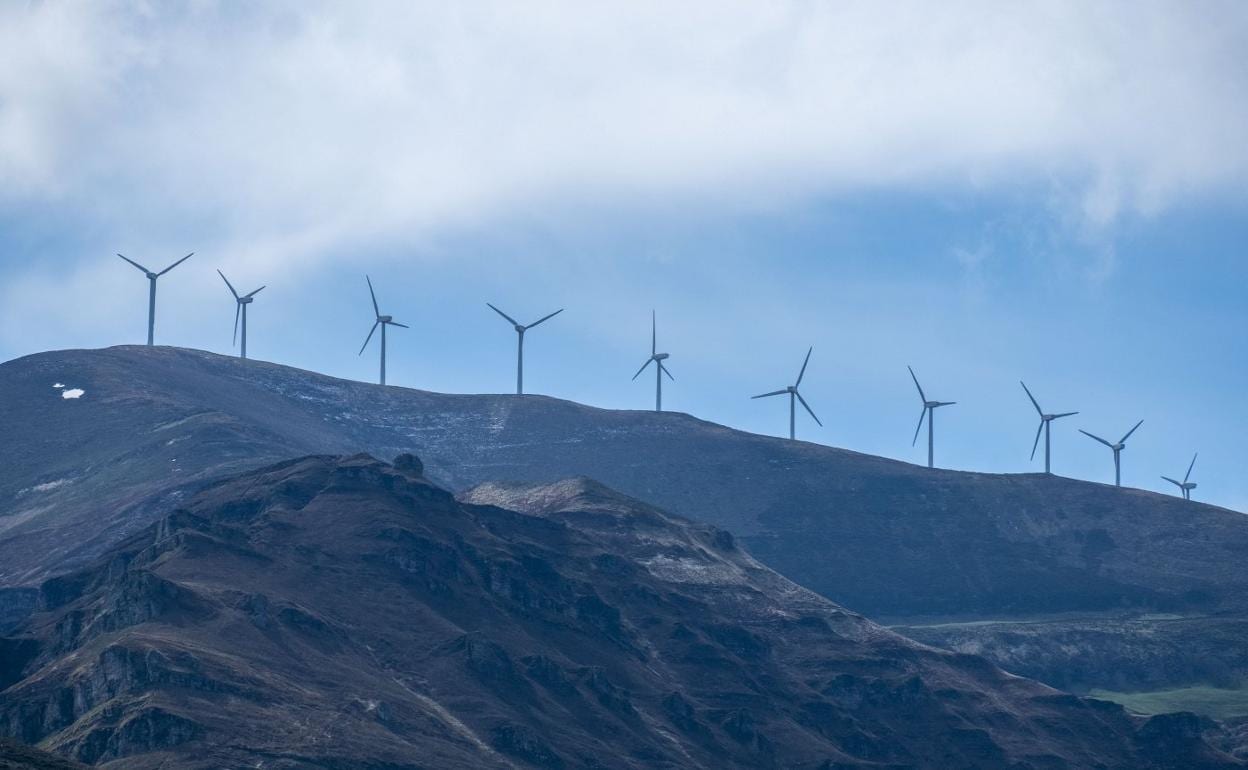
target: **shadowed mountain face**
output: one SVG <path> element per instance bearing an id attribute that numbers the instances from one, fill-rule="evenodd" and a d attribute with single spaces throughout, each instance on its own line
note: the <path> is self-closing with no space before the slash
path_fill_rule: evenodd
<path id="1" fill-rule="evenodd" d="M 128 768 L 705 767 L 1230 767 L 1234 760 L 1210 748 L 1201 732 L 1212 726 L 1185 714 L 1140 721 L 1111 704 L 1082 700 L 1000 671 L 981 659 L 922 647 L 841 608 L 758 564 L 723 530 L 683 521 L 584 479 L 539 486 L 483 485 L 456 499 L 424 478 L 419 461 L 404 455 L 393 466 L 365 457 L 304 457 L 213 484 L 79 572 L 52 579 L 40 587 L 38 610 L 0 646 L 0 732 L 89 763 Z"/>

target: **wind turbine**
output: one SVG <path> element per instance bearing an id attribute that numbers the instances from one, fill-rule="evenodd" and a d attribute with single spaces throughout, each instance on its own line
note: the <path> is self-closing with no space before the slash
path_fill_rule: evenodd
<path id="1" fill-rule="evenodd" d="M 652 309 L 652 354 L 632 378 L 634 382 L 640 374 L 653 362 L 657 364 L 656 375 L 656 412 L 662 411 L 661 407 L 662 385 L 662 375 L 665 374 L 674 381 L 674 378 L 662 362 L 670 357 L 668 353 L 657 353 L 657 329 L 654 311 Z"/>
<path id="2" fill-rule="evenodd" d="M 756 399 L 785 394 L 790 395 L 790 440 L 795 439 L 795 407 L 796 401 L 800 401 L 804 407 L 821 428 L 822 424 L 798 391 L 798 387 L 804 375 L 813 347 L 813 345 L 808 351 L 796 382 L 784 389 L 753 396 L 752 399 Z"/>
<path id="3" fill-rule="evenodd" d="M 1142 424 L 1143 420 L 1141 420 L 1116 443 L 1111 443 L 1102 438 L 1082 429 L 1078 429 L 1083 434 L 1103 444 L 1112 450 L 1115 468 L 1115 486 L 1121 486 L 1120 465 L 1120 453 L 1125 447 L 1125 442 L 1135 431 Z"/>
<path id="4" fill-rule="evenodd" d="M 513 325 L 514 329 L 518 335 L 517 382 L 516 395 L 523 395 L 523 356 L 524 336 L 526 331 L 563 312 L 562 308 L 541 318 L 534 322 L 527 325 L 521 325 L 494 305 L 487 302 L 488 306 Z"/>
<path id="5" fill-rule="evenodd" d="M 925 417 L 927 419 L 928 429 L 928 468 L 934 468 L 934 451 L 933 424 L 935 408 L 956 404 L 956 402 L 928 401 L 923 391 L 912 368 L 908 366 L 910 372 L 923 403 L 923 409 L 912 442 L 913 447 L 916 442 Z"/>
<path id="6" fill-rule="evenodd" d="M 1184 500 L 1191 500 L 1191 490 L 1197 488 L 1197 483 L 1188 481 L 1198 453 L 1193 456 L 1191 462 L 1182 482 L 1176 480 L 1166 476 L 1162 476 L 1162 478 L 1177 486 L 1180 490 L 1182 496 Z"/>
<path id="7" fill-rule="evenodd" d="M 360 350 L 359 355 L 363 353 L 377 328 L 381 327 L 380 350 L 380 385 L 386 385 L 386 327 L 392 325 L 404 328 L 411 328 L 406 325 L 393 320 L 392 315 L 381 315 L 370 278 L 366 275 L 372 301 L 376 316 L 376 320 Z"/>
<path id="8" fill-rule="evenodd" d="M 247 359 L 247 306 L 253 302 L 253 297 L 266 287 L 262 286 L 248 294 L 240 296 L 222 272 L 218 269 L 217 271 L 236 300 L 236 315 L 234 325 L 234 344 L 238 343 L 239 322 L 241 314 L 242 328 L 242 335 L 240 353 L 242 359 Z"/>
<path id="9" fill-rule="evenodd" d="M 156 301 L 156 283 L 158 278 L 167 273 L 192 256 L 193 251 L 158 273 L 154 273 L 138 263 L 119 253 L 116 255 L 143 272 L 149 280 L 149 308 L 147 346 L 154 346 L 154 325 Z"/>
<path id="10" fill-rule="evenodd" d="M 1031 455 L 1033 461 L 1038 444 L 1041 432 L 1044 433 L 1046 447 L 1045 458 L 1045 473 L 1050 474 L 1050 451 L 1051 447 L 1050 436 L 1050 423 L 1057 419 L 1078 414 L 1078 412 L 1072 412 L 1053 414 L 1045 414 L 1040 406 L 1025 384 L 1019 380 L 1040 417 L 1040 422 Z"/>

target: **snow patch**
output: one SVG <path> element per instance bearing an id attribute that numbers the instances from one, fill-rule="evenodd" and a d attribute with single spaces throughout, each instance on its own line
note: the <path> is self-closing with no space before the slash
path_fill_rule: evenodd
<path id="1" fill-rule="evenodd" d="M 56 389 L 62 389 L 66 387 L 63 383 L 54 383 L 52 387 Z"/>
<path id="2" fill-rule="evenodd" d="M 61 394 L 63 399 L 80 399 L 86 392 L 80 388 L 70 388 L 72 389 L 63 390 Z"/>
<path id="3" fill-rule="evenodd" d="M 16 496 L 19 497 L 32 492 L 39 493 L 51 491 L 67 484 L 72 483 L 72 479 L 58 479 L 56 480 L 43 483 L 19 490 Z"/>

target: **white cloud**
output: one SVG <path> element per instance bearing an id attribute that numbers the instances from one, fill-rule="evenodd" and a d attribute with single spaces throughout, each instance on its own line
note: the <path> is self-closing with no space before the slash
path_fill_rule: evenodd
<path id="1" fill-rule="evenodd" d="M 419 239 L 443 226 L 478 225 L 516 205 L 585 198 L 765 201 L 778 194 L 946 185 L 977 189 L 1052 181 L 1069 194 L 1069 214 L 1091 229 L 1109 227 L 1124 212 L 1152 213 L 1185 196 L 1243 192 L 1248 169 L 1247 6 L 1237 3 L 807 3 L 531 3 L 423 4 L 399 2 L 263 4 L 23 3 L 0 6 L 0 202 L 49 204 L 156 247 L 192 226 L 213 235 L 219 250 L 251 264 L 314 259 L 371 238 Z"/>

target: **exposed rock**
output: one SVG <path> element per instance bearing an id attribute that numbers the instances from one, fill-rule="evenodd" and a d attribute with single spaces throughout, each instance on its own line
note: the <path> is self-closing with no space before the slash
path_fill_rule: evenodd
<path id="1" fill-rule="evenodd" d="M 359 455 L 292 460 L 211 485 L 160 520 L 111 549 L 86 570 L 45 583 L 40 608 L 2 645 L 8 654 L 0 705 L 0 732 L 86 762 L 131 768 L 314 767 L 564 768 L 809 767 L 828 766 L 1154 768 L 1189 760 L 1213 767 L 1236 766 L 1224 749 L 1233 739 L 1205 722 L 1136 719 L 1112 704 L 1082 700 L 1000 671 L 980 658 L 937 651 L 898 636 L 798 586 L 763 566 L 708 525 L 692 523 L 582 479 L 545 486 L 480 489 L 461 500 L 406 471 Z"/>

